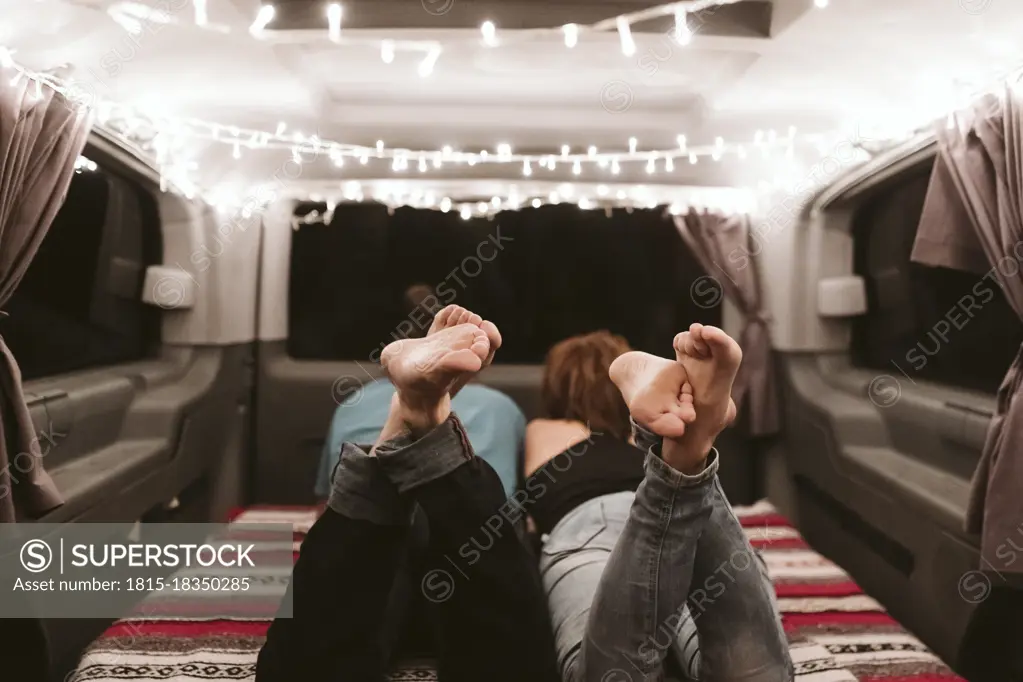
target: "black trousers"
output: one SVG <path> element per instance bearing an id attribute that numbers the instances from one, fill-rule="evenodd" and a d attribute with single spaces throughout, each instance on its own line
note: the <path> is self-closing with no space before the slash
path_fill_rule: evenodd
<path id="1" fill-rule="evenodd" d="M 344 516 L 328 508 L 310 531 L 302 547 L 288 590 L 293 602 L 293 617 L 274 620 L 257 663 L 256 682 L 326 681 L 375 682 L 386 679 L 401 614 L 408 599 L 402 595 L 402 584 L 418 588 L 435 613 L 440 678 L 445 682 L 560 682 L 547 606 L 535 561 L 507 521 L 507 501 L 498 476 L 484 461 L 474 457 L 452 471 L 409 492 L 429 523 L 429 541 L 422 556 L 410 548 L 410 527 L 384 526 Z M 486 544 L 470 542 L 485 537 Z"/>

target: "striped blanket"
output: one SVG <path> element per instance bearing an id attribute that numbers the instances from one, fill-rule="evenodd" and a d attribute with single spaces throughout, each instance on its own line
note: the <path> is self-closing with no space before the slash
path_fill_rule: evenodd
<path id="1" fill-rule="evenodd" d="M 767 503 L 735 509 L 753 545 L 762 552 L 774 581 L 796 671 L 796 682 L 963 682 L 918 640 L 900 627 L 876 601 L 865 595 L 841 568 L 811 550 L 795 529 Z M 253 680 L 256 657 L 269 623 L 265 619 L 191 619 L 179 617 L 165 620 L 127 618 L 115 624 L 87 650 L 70 682 L 112 682 L 120 680 L 163 680 L 173 682 L 194 682 L 198 680 Z M 319 513 L 317 508 L 251 508 L 240 513 L 234 521 L 253 524 L 288 523 L 295 528 L 295 552 Z M 428 682 L 437 679 L 431 665 L 414 663 L 400 666 L 392 675 L 392 682 Z"/>

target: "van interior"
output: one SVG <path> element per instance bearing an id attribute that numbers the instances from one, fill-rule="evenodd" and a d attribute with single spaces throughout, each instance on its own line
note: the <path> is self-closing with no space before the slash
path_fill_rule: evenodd
<path id="1" fill-rule="evenodd" d="M 1010 435 L 1023 329 L 1019 163 L 1023 6 L 1006 0 L 513 0 L 274 0 L 4 0 L 0 2 L 0 142 L 0 334 L 16 363 L 4 376 L 3 431 L 12 436 L 18 371 L 40 458 L 62 504 L 35 511 L 13 496 L 12 526 L 31 536 L 34 524 L 284 523 L 294 526 L 295 552 L 323 505 L 313 487 L 334 412 L 382 376 L 379 350 L 410 326 L 401 297 L 418 283 L 498 324 L 505 344 L 479 381 L 510 396 L 529 420 L 542 415 L 541 371 L 550 346 L 574 335 L 606 328 L 636 349 L 664 355 L 675 334 L 695 322 L 719 326 L 739 341 L 750 368 L 736 423 L 719 438 L 722 485 L 775 580 L 799 682 L 1007 682 L 1023 679 L 1023 593 L 1012 569 L 1023 519 L 1011 517 L 1023 476 Z M 254 679 L 255 658 L 268 623 L 260 619 L 140 618 L 124 615 L 0 618 L 0 678 L 29 681 Z M 16 180 L 25 165 L 70 178 L 45 198 L 55 206 L 31 247 L 12 240 L 33 183 Z M 968 232 L 984 271 L 926 259 L 923 246 L 958 244 Z M 398 664 L 392 680 L 437 679 L 431 660 Z M 15 493 L 19 448 L 8 442 L 6 464 Z M 24 125 L 34 108 L 49 107 L 37 131 Z"/>

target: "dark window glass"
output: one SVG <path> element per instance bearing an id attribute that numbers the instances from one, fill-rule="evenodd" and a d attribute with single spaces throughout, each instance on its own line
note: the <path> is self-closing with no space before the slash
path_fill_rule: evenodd
<path id="1" fill-rule="evenodd" d="M 135 181 L 100 164 L 95 171 L 83 170 L 74 175 L 66 199 L 24 277 L 5 308 L 9 316 L 0 321 L 0 332 L 16 357 L 26 380 L 77 370 L 132 361 L 151 355 L 159 341 L 159 311 L 142 303 L 141 296 L 146 266 L 161 261 L 160 223 L 155 197 Z"/>
<path id="2" fill-rule="evenodd" d="M 457 303 L 495 321 L 505 340 L 497 361 L 509 363 L 540 363 L 553 343 L 574 335 L 602 329 L 625 336 L 635 348 L 667 355 L 674 335 L 694 321 L 720 325 L 720 305 L 706 310 L 694 304 L 690 291 L 695 280 L 705 274 L 661 209 L 603 212 L 562 205 L 501 212 L 491 220 L 483 218 L 464 220 L 456 213 L 403 207 L 392 212 L 378 204 L 344 204 L 337 206 L 331 225 L 301 225 L 294 237 L 291 262 L 289 352 L 295 358 L 361 360 L 376 356 L 374 351 L 411 325 L 403 293 L 417 282 L 433 287 L 440 304 Z M 299 214 L 325 207 L 305 204 Z"/>
<path id="3" fill-rule="evenodd" d="M 869 312 L 854 323 L 853 360 L 861 366 L 884 370 L 896 376 L 901 372 L 911 377 L 995 393 L 1023 341 L 1023 326 L 992 278 L 945 268 L 933 268 L 909 261 L 928 185 L 931 169 L 930 163 L 876 190 L 857 210 L 854 218 L 855 270 L 866 279 Z"/>

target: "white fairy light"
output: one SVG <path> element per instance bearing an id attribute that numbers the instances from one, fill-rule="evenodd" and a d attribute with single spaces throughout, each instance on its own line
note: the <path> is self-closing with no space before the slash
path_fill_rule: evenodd
<path id="1" fill-rule="evenodd" d="M 572 171 L 574 175 L 581 175 L 581 163 L 577 158 L 573 164 Z"/>
<path id="2" fill-rule="evenodd" d="M 675 22 L 674 33 L 675 41 L 680 45 L 688 45 L 692 39 L 692 33 L 688 25 L 686 9 L 682 7 L 678 7 L 675 11 Z"/>
<path id="3" fill-rule="evenodd" d="M 484 202 L 478 202 L 476 206 L 477 211 L 482 214 L 486 212 L 487 210 L 487 204 Z"/>
<path id="4" fill-rule="evenodd" d="M 827 7 L 829 3 L 829 0 L 815 0 L 815 6 L 822 9 Z"/>
<path id="5" fill-rule="evenodd" d="M 527 159 L 523 163 L 523 167 L 522 171 L 523 175 L 528 177 L 532 175 L 532 171 L 530 163 Z"/>
<path id="6" fill-rule="evenodd" d="M 274 135 L 277 137 L 281 137 L 284 133 L 287 127 L 286 122 L 280 121 L 277 125 Z"/>
<path id="7" fill-rule="evenodd" d="M 342 6 L 338 3 L 331 3 L 328 7 L 327 11 L 328 21 L 328 31 L 329 39 L 333 42 L 339 42 L 341 36 Z"/>
<path id="8" fill-rule="evenodd" d="M 564 35 L 565 46 L 569 48 L 573 48 L 578 44 L 579 28 L 575 23 L 564 24 L 562 28 Z"/>
<path id="9" fill-rule="evenodd" d="M 442 164 L 442 157 L 438 154 L 433 156 L 432 164 L 433 168 L 437 169 L 441 168 Z"/>
<path id="10" fill-rule="evenodd" d="M 425 157 L 420 157 L 418 163 L 418 168 L 419 172 L 427 172 L 427 165 Z"/>
<path id="11" fill-rule="evenodd" d="M 608 187 L 602 184 L 597 186 L 596 190 L 598 195 L 602 197 L 608 195 Z"/>
<path id="12" fill-rule="evenodd" d="M 590 145 L 587 150 L 587 156 L 591 158 L 593 158 L 597 153 L 597 147 L 593 145 Z"/>
<path id="13" fill-rule="evenodd" d="M 611 173 L 617 175 L 620 171 L 620 166 L 619 162 L 617 158 L 613 158 L 611 162 Z"/>
<path id="14" fill-rule="evenodd" d="M 512 152 L 511 146 L 506 143 L 499 143 L 497 146 L 497 153 L 499 157 L 506 158 L 511 156 Z"/>
<path id="15" fill-rule="evenodd" d="M 548 198 L 549 203 L 554 204 L 560 203 L 560 197 L 557 191 L 550 191 Z"/>
<path id="16" fill-rule="evenodd" d="M 542 202 L 539 198 L 533 198 L 531 202 L 531 206 L 534 208 L 538 208 L 541 206 Z"/>
<path id="17" fill-rule="evenodd" d="M 462 219 L 468 221 L 472 217 L 471 208 L 467 205 L 462 205 L 460 209 L 460 215 Z"/>
<path id="18" fill-rule="evenodd" d="M 562 157 L 567 157 L 570 153 L 570 146 L 568 145 L 562 145 L 560 150 L 561 152 Z"/>
<path id="19" fill-rule="evenodd" d="M 364 151 L 359 158 L 360 164 L 365 165 L 368 163 L 368 156 Z"/>
<path id="20" fill-rule="evenodd" d="M 690 164 L 694 165 L 696 164 L 698 159 L 696 154 L 692 152 L 689 152 L 688 157 Z"/>
<path id="21" fill-rule="evenodd" d="M 481 31 L 484 43 L 489 46 L 493 46 L 496 45 L 496 28 L 493 22 L 487 19 L 481 26 Z"/>
<path id="22" fill-rule="evenodd" d="M 420 64 L 418 68 L 418 72 L 420 76 L 425 78 L 432 74 L 435 65 L 440 55 L 440 47 L 435 47 L 429 51 Z"/>
<path id="23" fill-rule="evenodd" d="M 384 63 L 389 64 L 393 62 L 395 57 L 395 50 L 393 41 L 389 40 L 385 40 L 381 42 L 381 58 Z"/>
<path id="24" fill-rule="evenodd" d="M 502 201 L 500 197 L 496 196 L 494 196 L 491 200 L 491 205 L 495 208 L 500 208 Z"/>
<path id="25" fill-rule="evenodd" d="M 194 21 L 197 26 L 204 26 L 208 23 L 207 8 L 207 4 L 206 0 L 193 0 L 194 12 Z"/>
<path id="26" fill-rule="evenodd" d="M 673 158 L 669 156 L 665 160 L 665 172 L 674 172 L 674 163 Z"/>
<path id="27" fill-rule="evenodd" d="M 376 140 L 376 150 L 378 154 L 382 154 L 384 150 L 384 141 L 380 140 Z"/>
<path id="28" fill-rule="evenodd" d="M 637 149 L 637 138 L 633 137 L 630 137 L 628 142 L 629 146 L 629 150 L 630 154 L 635 154 Z"/>
<path id="29" fill-rule="evenodd" d="M 250 32 L 254 34 L 260 34 L 265 28 L 273 19 L 275 15 L 275 9 L 273 5 L 262 5 L 259 10 L 256 18 L 250 28 Z"/>
<path id="30" fill-rule="evenodd" d="M 443 197 L 440 203 L 440 209 L 446 213 L 450 211 L 452 204 L 452 200 L 448 197 Z"/>
<path id="31" fill-rule="evenodd" d="M 622 53 L 626 56 L 631 56 L 635 54 L 636 50 L 636 45 L 631 33 L 631 28 L 627 19 L 623 16 L 619 16 L 616 20 L 617 28 L 620 39 Z"/>
<path id="32" fill-rule="evenodd" d="M 646 167 L 646 172 L 649 174 L 654 174 L 656 171 L 655 159 L 652 156 L 648 161 Z"/>

